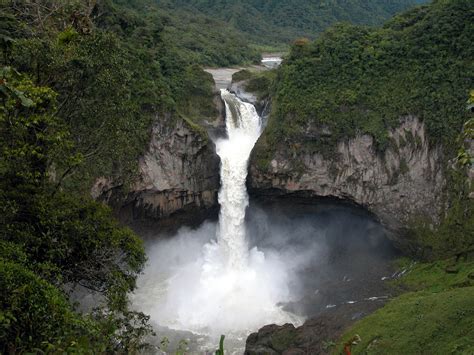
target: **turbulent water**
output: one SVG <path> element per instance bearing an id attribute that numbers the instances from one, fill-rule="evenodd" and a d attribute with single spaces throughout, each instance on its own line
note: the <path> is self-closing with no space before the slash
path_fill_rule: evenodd
<path id="1" fill-rule="evenodd" d="M 240 101 L 237 97 L 226 90 L 222 90 L 221 95 L 225 102 L 227 118 L 226 124 L 228 139 L 216 142 L 217 152 L 221 159 L 221 179 L 222 185 L 219 195 L 220 212 L 216 242 L 206 244 L 201 279 L 203 301 L 209 304 L 210 308 L 200 314 L 200 319 L 205 321 L 208 326 L 214 326 L 222 332 L 249 331 L 268 323 L 290 321 L 290 317 L 277 306 L 279 302 L 288 300 L 287 281 L 282 267 L 269 267 L 263 253 L 255 248 L 249 250 L 246 235 L 245 214 L 248 203 L 248 196 L 245 185 L 250 153 L 261 132 L 261 121 L 253 105 Z M 270 275 L 277 270 L 281 272 L 279 276 Z"/>
<path id="2" fill-rule="evenodd" d="M 249 249 L 246 233 L 245 215 L 248 204 L 248 196 L 245 185 L 250 153 L 261 132 L 261 121 L 253 105 L 243 102 L 231 93 L 223 89 L 221 94 L 226 106 L 226 126 L 228 138 L 216 141 L 217 154 L 221 157 L 221 189 L 219 193 L 220 215 L 214 238 L 199 248 L 199 240 L 206 240 L 205 234 L 214 232 L 212 227 L 205 227 L 194 233 L 193 238 L 184 238 L 188 245 L 171 247 L 167 254 L 165 245 L 161 246 L 162 257 L 171 259 L 167 261 L 165 270 L 147 270 L 145 276 L 139 281 L 139 289 L 134 298 L 134 303 L 138 308 L 151 315 L 153 321 L 170 328 L 206 335 L 216 339 L 220 334 L 243 339 L 250 331 L 254 331 L 265 324 L 290 322 L 297 323 L 298 319 L 279 308 L 278 303 L 290 301 L 289 276 L 278 257 L 267 257 L 256 248 Z M 185 255 L 175 255 L 176 250 L 185 250 Z"/>

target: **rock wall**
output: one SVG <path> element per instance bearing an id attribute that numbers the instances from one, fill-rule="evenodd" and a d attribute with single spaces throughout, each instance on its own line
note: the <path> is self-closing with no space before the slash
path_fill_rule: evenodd
<path id="1" fill-rule="evenodd" d="M 147 153 L 139 161 L 140 179 L 133 187 L 133 194 L 138 206 L 151 212 L 152 217 L 158 217 L 168 216 L 174 212 L 191 206 L 209 208 L 217 202 L 216 196 L 219 186 L 219 160 L 215 152 L 213 143 L 205 136 L 190 129 L 183 120 L 179 120 L 175 127 L 171 129 L 159 122 L 155 124 L 152 130 L 152 138 Z"/>
<path id="2" fill-rule="evenodd" d="M 367 135 L 360 135 L 347 141 L 339 142 L 331 159 L 327 159 L 323 155 L 304 152 L 290 156 L 287 149 L 277 148 L 268 168 L 264 170 L 258 168 L 256 156 L 252 157 L 249 178 L 249 186 L 252 194 L 274 193 L 278 194 L 299 193 L 303 192 L 309 197 L 329 197 L 349 200 L 366 208 L 377 216 L 380 221 L 391 233 L 391 238 L 403 249 L 406 224 L 415 216 L 423 216 L 431 218 L 434 224 L 438 222 L 442 206 L 442 192 L 445 182 L 443 170 L 443 156 L 441 147 L 430 147 L 424 125 L 415 116 L 401 118 L 399 127 L 389 132 L 391 144 L 383 153 L 377 153 L 373 138 Z"/>
<path id="3" fill-rule="evenodd" d="M 174 118 L 169 115 L 165 117 L 157 117 L 152 128 L 151 139 L 147 151 L 139 160 L 139 176 L 128 192 L 119 196 L 110 182 L 102 178 L 98 179 L 92 190 L 93 197 L 102 199 L 108 202 L 116 209 L 121 220 L 132 226 L 137 225 L 141 227 L 180 212 L 190 212 L 194 214 L 213 208 L 217 205 L 217 193 L 220 186 L 219 173 L 219 166 L 220 162 L 215 150 L 214 144 L 204 130 L 194 128 L 180 118 Z"/>

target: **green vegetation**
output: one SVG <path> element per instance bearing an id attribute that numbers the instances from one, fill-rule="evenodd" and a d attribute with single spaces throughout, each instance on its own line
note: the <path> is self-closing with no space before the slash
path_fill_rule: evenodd
<path id="1" fill-rule="evenodd" d="M 6 66 L 0 72 L 0 184 L 0 352 L 5 353 L 44 352 L 89 352 L 93 349 L 99 352 L 135 352 L 143 347 L 142 337 L 150 332 L 145 315 L 127 311 L 127 293 L 134 289 L 136 277 L 143 267 L 145 256 L 141 241 L 131 230 L 120 226 L 113 218 L 110 209 L 89 199 L 64 194 L 52 179 L 55 170 L 65 166 L 75 166 L 81 163 L 83 156 L 74 152 L 74 145 L 66 125 L 57 114 L 57 95 L 50 88 L 37 86 L 27 77 Z M 103 299 L 94 313 L 87 315 L 76 313 L 67 293 L 77 289 L 86 289 Z"/>
<path id="2" fill-rule="evenodd" d="M 219 349 L 215 351 L 215 355 L 224 355 L 225 353 L 224 346 L 224 342 L 225 336 L 223 335 L 221 335 L 219 343 Z"/>
<path id="3" fill-rule="evenodd" d="M 114 32 L 126 40 L 133 46 L 135 42 L 146 44 L 150 48 L 157 46 L 157 38 L 161 46 L 161 51 L 165 54 L 179 63 L 196 64 L 208 66 L 229 66 L 254 62 L 260 59 L 259 53 L 250 46 L 243 35 L 231 27 L 225 22 L 183 7 L 178 7 L 166 2 L 161 3 L 155 0 L 98 0 L 94 14 L 100 27 Z"/>
<path id="4" fill-rule="evenodd" d="M 472 74 L 474 70 L 472 40 L 474 33 L 472 22 L 472 2 L 467 0 L 454 1 L 438 0 L 430 5 L 419 7 L 397 16 L 378 29 L 341 24 L 329 29 L 313 42 L 302 40 L 295 42 L 287 59 L 279 69 L 272 96 L 273 110 L 264 135 L 268 145 L 257 147 L 257 153 L 264 155 L 279 144 L 289 145 L 293 142 L 301 143 L 301 149 L 322 151 L 341 139 L 351 137 L 359 133 L 369 134 L 374 137 L 379 150 L 383 150 L 389 145 L 388 130 L 399 125 L 400 118 L 411 114 L 425 121 L 431 144 L 444 144 L 448 156 L 454 153 L 456 139 L 468 114 L 464 108 L 469 91 L 474 86 Z M 307 130 L 314 131 L 323 130 L 331 132 L 314 143 L 314 135 L 306 135 Z"/>
<path id="5" fill-rule="evenodd" d="M 205 15 L 194 10 L 179 6 L 175 6 L 175 2 L 162 2 L 154 0 L 140 0 L 147 2 L 149 8 L 156 9 L 156 15 L 150 19 L 153 24 L 160 20 L 163 25 L 163 40 L 173 45 L 177 49 L 175 53 L 177 57 L 185 59 L 189 63 L 193 63 L 208 66 L 226 67 L 230 66 L 255 63 L 260 61 L 260 51 L 249 43 L 244 34 L 235 29 L 226 22 L 215 18 L 213 14 Z"/>
<path id="6" fill-rule="evenodd" d="M 276 74 L 276 70 L 259 70 L 255 71 L 244 69 L 233 74 L 232 79 L 233 82 L 244 82 L 243 84 L 246 91 L 255 94 L 259 100 L 269 98 L 270 94 L 270 90 L 275 80 Z"/>
<path id="7" fill-rule="evenodd" d="M 416 4 L 424 2 L 423 0 L 396 0 L 390 1 L 372 0 L 368 1 L 352 0 L 320 0 L 316 1 L 296 0 L 283 1 L 273 0 L 266 1 L 254 0 L 224 1 L 196 0 L 159 0 L 160 4 L 165 5 L 178 11 L 188 9 L 194 13 L 202 13 L 224 21 L 246 35 L 252 42 L 262 46 L 272 45 L 271 51 L 282 49 L 298 37 L 306 37 L 313 38 L 333 23 L 340 22 L 347 22 L 370 25 L 379 24 L 396 13 Z"/>
<path id="8" fill-rule="evenodd" d="M 448 260 L 427 264 L 419 264 L 408 268 L 408 273 L 395 283 L 396 285 L 410 291 L 390 301 L 385 307 L 358 322 L 342 336 L 334 353 L 343 353 L 344 344 L 348 343 L 357 335 L 360 339 L 356 345 L 350 345 L 351 354 L 418 354 L 425 353 L 448 354 L 452 353 L 461 354 L 468 354 L 474 351 L 474 275 L 474 262 Z"/>
<path id="9" fill-rule="evenodd" d="M 237 72 L 232 75 L 232 82 L 238 82 L 252 78 L 253 74 L 254 75 L 252 71 L 248 69 L 243 69 Z"/>
<path id="10" fill-rule="evenodd" d="M 458 164 L 462 167 L 468 167 L 474 165 L 474 152 L 471 151 L 470 142 L 474 140 L 474 118 L 470 118 L 464 125 L 461 134 L 459 138 L 460 149 L 458 155 L 456 159 Z M 471 90 L 467 104 L 467 110 L 474 114 L 474 90 Z M 471 183 L 470 192 L 474 192 L 474 184 Z"/>
<path id="11" fill-rule="evenodd" d="M 149 128 L 154 119 L 163 119 L 165 113 L 171 113 L 170 125 L 181 115 L 196 130 L 201 121 L 214 117 L 217 113 L 212 103 L 212 78 L 198 65 L 225 66 L 254 62 L 259 59 L 259 54 L 248 46 L 242 35 L 229 27 L 227 23 L 197 14 L 196 10 L 164 2 L 159 4 L 152 0 L 119 1 L 101 0 L 88 4 L 75 0 L 62 1 L 50 0 L 46 3 L 37 1 L 17 1 L 1 5 L 3 44 L 2 63 L 29 75 L 36 84 L 53 88 L 58 95 L 58 115 L 66 122 L 73 138 L 75 151 L 83 156 L 83 164 L 56 172 L 59 177 L 65 174 L 63 185 L 69 188 L 86 189 L 99 174 L 109 177 L 120 185 L 126 185 L 135 172 L 137 160 L 148 140 Z M 253 81 L 257 90 L 269 84 L 265 77 Z"/>
<path id="12" fill-rule="evenodd" d="M 210 21 L 206 26 L 196 25 L 202 31 L 209 30 L 207 41 L 203 47 L 216 46 L 216 52 L 209 58 L 207 50 L 187 47 L 179 41 L 193 32 L 192 21 L 179 23 L 190 27 L 176 29 L 175 22 L 159 9 L 153 1 L 139 0 L 125 2 L 104 0 L 87 4 L 76 0 L 62 1 L 52 0 L 45 3 L 38 1 L 16 1 L 0 7 L 2 20 L 0 31 L 3 35 L 2 63 L 30 75 L 31 79 L 38 85 L 52 88 L 58 95 L 58 105 L 56 113 L 67 126 L 74 142 L 74 150 L 84 158 L 81 165 L 66 166 L 61 170 L 57 167 L 56 176 L 62 177 L 62 186 L 78 190 L 89 189 L 96 176 L 105 176 L 112 179 L 117 185 L 127 184 L 134 176 L 139 155 L 143 152 L 149 140 L 150 126 L 154 120 L 159 119 L 172 126 L 180 116 L 185 116 L 192 128 L 198 128 L 197 124 L 204 119 L 215 118 L 217 112 L 212 102 L 213 81 L 211 75 L 203 71 L 197 64 L 216 65 L 230 65 L 253 59 L 240 57 L 230 58 L 234 53 L 253 53 L 245 47 L 240 47 L 239 41 L 235 40 L 233 49 L 225 48 L 223 38 L 214 35 L 212 31 L 219 32 L 222 37 L 226 36 L 225 30 Z M 181 30 L 178 41 L 169 33 Z"/>
<path id="13" fill-rule="evenodd" d="M 391 282 L 393 287 L 402 291 L 416 292 L 421 291 L 431 292 L 435 293 L 460 287 L 467 287 L 474 286 L 474 260 L 465 256 L 460 258 L 455 257 L 447 259 L 430 262 L 424 262 L 418 263 L 413 261 L 408 258 L 402 258 L 397 261 L 399 270 L 406 270 L 406 274 L 402 277 Z"/>
<path id="14" fill-rule="evenodd" d="M 441 217 L 441 223 L 433 229 L 429 216 L 418 215 L 413 217 L 409 225 L 412 254 L 425 259 L 444 258 L 455 255 L 459 258 L 474 252 L 474 202 L 472 196 L 474 189 L 474 183 L 469 176 L 469 170 L 473 163 L 471 148 L 471 143 L 474 139 L 474 119 L 470 118 L 463 126 L 462 130 L 457 139 L 455 145 L 459 148 L 457 156 L 446 170 L 447 180 L 447 186 L 445 200 L 446 205 L 445 212 Z M 472 90 L 468 102 L 468 112 L 470 107 L 474 99 Z"/>
<path id="15" fill-rule="evenodd" d="M 276 72 L 271 70 L 267 71 L 257 72 L 253 77 L 249 78 L 245 86 L 246 90 L 253 93 L 257 94 L 258 97 L 262 98 L 266 97 L 270 94 L 268 89 L 273 81 L 274 81 Z"/>

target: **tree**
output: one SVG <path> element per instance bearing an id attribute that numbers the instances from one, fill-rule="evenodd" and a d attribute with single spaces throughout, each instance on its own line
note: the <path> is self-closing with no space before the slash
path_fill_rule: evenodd
<path id="1" fill-rule="evenodd" d="M 134 289 L 136 277 L 143 267 L 145 256 L 141 241 L 132 231 L 119 225 L 108 208 L 88 198 L 65 194 L 57 191 L 57 184 L 53 183 L 55 167 L 80 163 L 81 157 L 73 154 L 73 145 L 66 127 L 56 115 L 56 94 L 49 88 L 36 86 L 25 76 L 6 66 L 0 73 L 0 247 L 0 286 L 1 290 L 0 329 L 1 344 L 5 344 L 4 352 L 22 352 L 36 349 L 61 352 L 89 349 L 101 351 L 124 352 L 137 351 L 141 346 L 141 338 L 151 331 L 146 322 L 148 318 L 139 313 L 129 312 L 127 306 L 127 293 Z M 92 316 L 82 316 L 74 312 L 65 290 L 73 290 L 77 287 L 82 287 L 103 296 L 103 308 Z"/>

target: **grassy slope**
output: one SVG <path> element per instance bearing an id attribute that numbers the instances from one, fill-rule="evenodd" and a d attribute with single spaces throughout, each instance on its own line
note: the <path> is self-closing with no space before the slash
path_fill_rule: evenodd
<path id="1" fill-rule="evenodd" d="M 357 323 L 342 336 L 334 352 L 342 353 L 345 344 L 357 335 L 361 338 L 357 345 L 351 345 L 352 354 L 470 354 L 474 353 L 474 261 L 468 262 L 439 261 L 434 263 L 417 265 L 408 272 L 395 286 L 405 288 L 410 291 L 393 300 L 381 309 Z"/>

